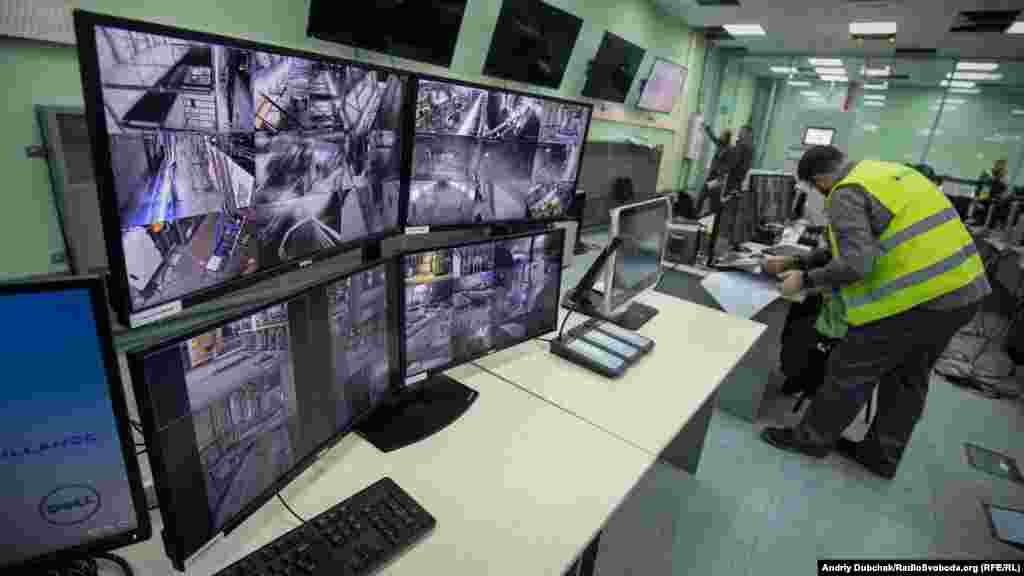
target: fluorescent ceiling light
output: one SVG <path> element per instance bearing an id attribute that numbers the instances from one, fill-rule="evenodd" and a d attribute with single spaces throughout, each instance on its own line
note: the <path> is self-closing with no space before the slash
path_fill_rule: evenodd
<path id="1" fill-rule="evenodd" d="M 808 61 L 811 66 L 818 67 L 839 67 L 843 66 L 841 59 L 817 58 L 809 58 Z"/>
<path id="2" fill-rule="evenodd" d="M 953 73 L 949 73 L 945 76 L 948 79 L 966 81 L 997 81 L 1003 78 L 1003 74 L 996 74 L 981 72 L 957 72 Z"/>
<path id="3" fill-rule="evenodd" d="M 845 67 L 840 66 L 838 67 L 816 67 L 814 72 L 820 75 L 844 75 L 847 73 Z"/>
<path id="4" fill-rule="evenodd" d="M 809 97 L 816 96 L 820 96 L 822 95 L 818 92 L 814 91 L 801 91 L 801 95 Z"/>
<path id="5" fill-rule="evenodd" d="M 891 68 L 888 66 L 880 68 L 862 68 L 861 72 L 864 76 L 869 77 L 880 77 L 878 76 L 886 77 L 891 74 Z"/>
<path id="6" fill-rule="evenodd" d="M 824 75 L 819 77 L 823 82 L 837 82 L 844 83 L 848 82 L 848 77 L 844 76 L 834 75 L 836 76 L 828 76 Z"/>
<path id="7" fill-rule="evenodd" d="M 969 62 L 958 62 L 955 70 L 986 72 L 992 72 L 999 68 L 999 63 Z"/>
<path id="8" fill-rule="evenodd" d="M 921 135 L 926 136 L 932 131 L 928 129 L 920 129 L 922 130 L 918 130 L 918 134 Z M 940 135 L 944 134 L 944 131 L 940 129 L 936 129 L 934 132 L 934 135 Z"/>
<path id="9" fill-rule="evenodd" d="M 1013 109 L 1012 111 L 1012 115 L 1024 115 L 1024 109 Z"/>
<path id="10" fill-rule="evenodd" d="M 862 97 L 866 100 L 884 100 L 886 99 L 886 95 L 882 94 L 866 94 Z"/>
<path id="11" fill-rule="evenodd" d="M 881 101 L 869 100 L 863 102 L 864 106 L 873 107 L 883 107 L 885 106 L 885 102 Z"/>
<path id="12" fill-rule="evenodd" d="M 963 94 L 968 94 L 973 95 L 980 94 L 981 90 L 976 88 L 954 88 L 949 90 L 951 94 L 952 93 Z"/>
<path id="13" fill-rule="evenodd" d="M 898 33 L 898 24 L 895 22 L 851 22 L 849 25 L 850 34 L 857 36 L 892 35 Z"/>
<path id="14" fill-rule="evenodd" d="M 788 67 L 773 66 L 769 68 L 773 73 L 784 74 L 795 74 L 798 72 L 796 68 Z"/>
<path id="15" fill-rule="evenodd" d="M 766 33 L 760 24 L 733 24 L 729 25 L 723 25 L 723 28 L 732 36 L 744 36 L 765 35 Z"/>
<path id="16" fill-rule="evenodd" d="M 863 88 L 867 90 L 886 90 L 888 87 L 888 82 L 884 80 L 883 82 L 871 84 L 864 83 Z"/>
<path id="17" fill-rule="evenodd" d="M 811 86 L 811 82 L 807 81 L 801 81 L 792 80 L 788 81 L 788 86 L 799 87 L 807 87 Z"/>
<path id="18" fill-rule="evenodd" d="M 1024 21 L 1016 21 L 1007 29 L 1006 34 L 1024 34 Z"/>
<path id="19" fill-rule="evenodd" d="M 967 101 L 963 99 L 959 98 L 947 98 L 945 99 L 945 103 L 946 105 L 953 104 L 966 104 Z M 938 101 L 935 105 L 939 105 Z"/>
<path id="20" fill-rule="evenodd" d="M 967 81 L 958 81 L 944 80 L 939 84 L 944 87 L 961 88 L 967 88 L 967 89 L 976 87 L 976 83 Z"/>
<path id="21" fill-rule="evenodd" d="M 947 105 L 942 108 L 943 113 L 950 112 L 958 110 L 958 106 L 954 105 Z M 929 111 L 936 112 L 940 110 L 939 106 L 936 105 L 929 107 Z"/>

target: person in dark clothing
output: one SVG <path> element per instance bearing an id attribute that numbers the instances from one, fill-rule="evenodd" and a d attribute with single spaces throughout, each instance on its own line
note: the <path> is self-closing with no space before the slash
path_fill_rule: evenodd
<path id="1" fill-rule="evenodd" d="M 1007 159 L 998 159 L 991 170 L 982 174 L 979 179 L 975 194 L 976 203 L 971 219 L 979 224 L 984 224 L 990 207 L 993 203 L 997 205 L 992 221 L 993 225 L 1006 219 L 1008 215 L 1008 207 L 1000 203 L 1007 190 L 1007 185 L 1005 180 Z"/>
<path id="2" fill-rule="evenodd" d="M 723 130 L 719 139 L 715 137 L 709 125 L 704 124 L 704 130 L 716 148 L 704 185 L 695 203 L 695 213 L 700 217 L 705 199 L 710 199 L 711 211 L 717 211 L 721 195 L 721 187 L 723 183 L 720 179 L 724 173 L 722 168 L 726 157 L 731 149 L 732 132 L 728 129 Z"/>
<path id="3" fill-rule="evenodd" d="M 722 171 L 726 176 L 723 194 L 737 196 L 735 208 L 727 210 L 723 213 L 724 219 L 721 229 L 728 237 L 732 246 L 754 239 L 757 225 L 753 218 L 746 215 L 757 213 L 756 196 L 752 194 L 742 194 L 742 187 L 753 161 L 753 129 L 748 125 L 744 125 L 739 132 L 736 144 L 727 154 L 723 161 Z"/>
<path id="4" fill-rule="evenodd" d="M 764 266 L 766 273 L 783 275 L 782 292 L 787 296 L 807 289 L 832 288 L 842 299 L 848 331 L 827 357 L 825 380 L 798 426 L 791 428 L 765 428 L 761 439 L 778 448 L 822 459 L 833 449 L 883 478 L 892 478 L 924 408 L 932 368 L 955 334 L 973 318 L 991 288 L 973 240 L 944 195 L 926 178 L 914 170 L 898 164 L 874 161 L 847 162 L 844 154 L 832 146 L 815 146 L 805 153 L 798 166 L 798 180 L 810 182 L 826 197 L 830 250 L 795 259 L 769 257 Z M 864 441 L 856 443 L 840 436 L 864 406 L 877 384 L 879 408 Z"/>

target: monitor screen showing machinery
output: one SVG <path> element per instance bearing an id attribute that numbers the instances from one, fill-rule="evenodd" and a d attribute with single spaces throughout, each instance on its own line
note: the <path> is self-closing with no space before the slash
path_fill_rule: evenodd
<path id="1" fill-rule="evenodd" d="M 405 281 L 404 302 L 405 378 L 429 371 L 436 372 L 474 359 L 486 353 L 507 347 L 555 329 L 557 320 L 564 230 L 556 230 L 537 234 L 517 236 L 407 254 L 402 257 Z"/>
<path id="2" fill-rule="evenodd" d="M 672 113 L 676 96 L 681 93 L 686 80 L 687 69 L 670 61 L 659 58 L 654 61 L 651 74 L 645 83 L 637 108 L 664 113 Z"/>
<path id="3" fill-rule="evenodd" d="M 316 38 L 444 67 L 450 66 L 468 0 L 378 0 L 358 3 L 358 10 L 351 3 L 337 0 L 311 0 L 307 34 Z"/>
<path id="4" fill-rule="evenodd" d="M 155 311 L 189 305 L 266 274 L 284 270 L 396 230 L 401 183 L 404 76 L 321 56 L 301 54 L 172 28 L 78 13 L 76 19 L 85 94 L 115 290 L 115 303 L 126 323 L 141 324 Z"/>
<path id="5" fill-rule="evenodd" d="M 662 261 L 666 244 L 668 223 L 671 218 L 671 205 L 665 197 L 620 207 L 612 211 L 611 237 L 620 237 L 622 242 L 606 268 L 606 279 L 604 283 L 605 313 L 611 315 L 621 312 L 635 296 L 658 282 L 662 269 Z"/>
<path id="6" fill-rule="evenodd" d="M 591 106 L 449 82 L 421 79 L 418 83 L 412 175 L 406 225 L 443 227 L 517 221 L 559 219 L 570 213 L 579 173 L 582 150 L 589 125 Z"/>
<path id="7" fill-rule="evenodd" d="M 483 72 L 485 75 L 557 89 L 560 85 L 566 68 L 582 26 L 582 19 L 539 0 L 504 0 Z"/>
<path id="8" fill-rule="evenodd" d="M 585 85 L 582 92 L 583 96 L 600 100 L 624 103 L 645 55 L 644 49 L 609 32 L 606 32 L 596 55 L 590 64 Z"/>
<path id="9" fill-rule="evenodd" d="M 0 395 L 0 469 L 0 506 L 4 511 L 4 527 L 0 529 L 0 568 L 6 570 L 40 561 L 67 560 L 149 539 L 149 518 L 111 337 L 101 280 L 97 279 L 72 280 L 0 287 L 0 312 L 9 326 L 0 339 L 0 355 L 5 369 L 5 384 Z"/>
<path id="10" fill-rule="evenodd" d="M 169 342 L 129 356 L 129 364 L 144 426 L 165 528 L 168 556 L 177 567 L 218 533 L 231 531 L 287 481 L 303 470 L 317 453 L 351 429 L 389 393 L 396 349 L 387 293 L 390 264 L 380 264 L 323 283 L 289 299 L 205 328 Z"/>
<path id="11" fill-rule="evenodd" d="M 835 129 L 831 128 L 807 127 L 805 130 L 802 144 L 806 146 L 827 146 L 832 144 L 835 134 Z"/>

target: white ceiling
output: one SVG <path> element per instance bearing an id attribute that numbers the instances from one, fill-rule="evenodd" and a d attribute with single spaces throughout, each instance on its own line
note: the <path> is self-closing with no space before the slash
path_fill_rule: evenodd
<path id="1" fill-rule="evenodd" d="M 767 34 L 760 37 L 744 37 L 735 41 L 723 42 L 722 46 L 742 46 L 748 48 L 751 54 L 813 54 L 822 56 L 835 55 L 892 55 L 894 46 L 885 42 L 869 42 L 860 48 L 849 38 L 849 22 L 854 21 L 891 21 L 899 23 L 896 48 L 936 48 L 941 56 L 973 59 L 1024 60 L 1024 35 L 953 33 L 949 32 L 959 11 L 976 10 L 1005 10 L 1024 9 L 1022 0 L 892 0 L 868 3 L 845 0 L 739 0 L 741 6 L 702 7 L 694 0 L 651 0 L 668 13 L 680 17 L 690 26 L 699 27 L 754 23 L 762 24 Z"/>

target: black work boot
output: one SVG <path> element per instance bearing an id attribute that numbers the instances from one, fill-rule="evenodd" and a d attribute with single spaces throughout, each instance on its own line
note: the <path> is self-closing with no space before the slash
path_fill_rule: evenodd
<path id="1" fill-rule="evenodd" d="M 768 427 L 763 430 L 761 434 L 762 440 L 775 447 L 784 450 L 801 454 L 815 458 L 822 458 L 830 452 L 829 448 L 814 444 L 800 437 L 796 432 L 794 428 L 782 428 Z"/>
<path id="2" fill-rule="evenodd" d="M 856 462 L 874 474 L 885 479 L 891 479 L 895 478 L 897 466 L 884 461 L 876 451 L 869 448 L 867 442 L 855 442 L 841 437 L 837 442 L 835 449 L 840 455 L 849 460 Z"/>

